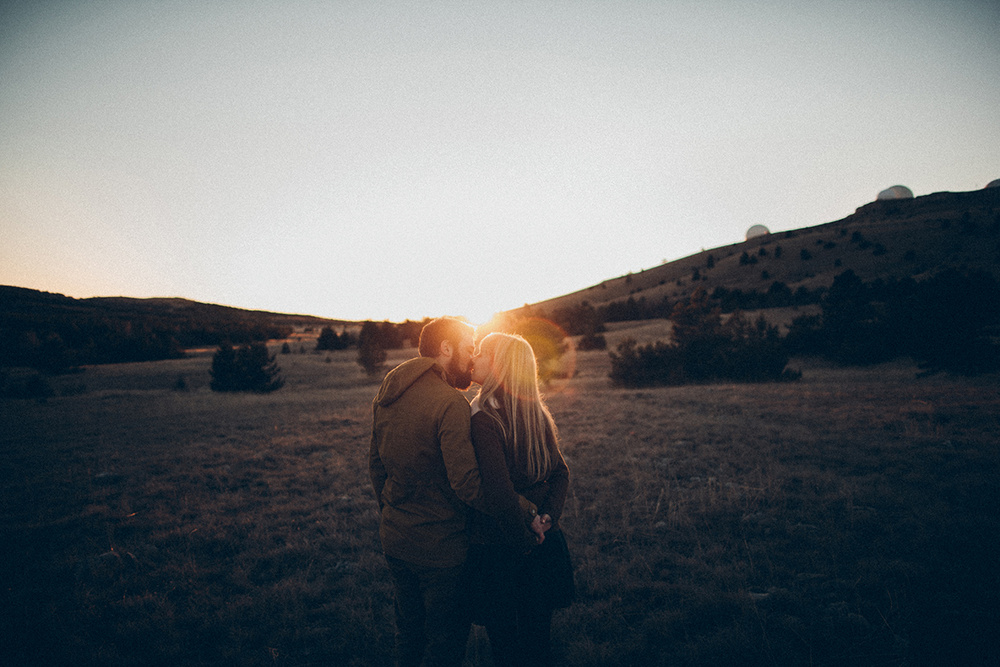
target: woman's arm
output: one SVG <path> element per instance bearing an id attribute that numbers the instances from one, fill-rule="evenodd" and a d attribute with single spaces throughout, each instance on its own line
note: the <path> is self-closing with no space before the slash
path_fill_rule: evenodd
<path id="1" fill-rule="evenodd" d="M 555 525 L 562 513 L 568 491 L 569 479 L 569 472 L 568 467 L 559 449 L 554 436 L 549 436 L 548 443 L 553 462 L 553 466 L 547 480 L 545 497 L 538 503 L 538 515 L 549 515 Z"/>

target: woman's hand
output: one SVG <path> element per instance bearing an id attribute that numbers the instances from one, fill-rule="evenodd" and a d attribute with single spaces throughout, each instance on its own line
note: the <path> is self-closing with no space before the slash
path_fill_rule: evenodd
<path id="1" fill-rule="evenodd" d="M 552 526 L 552 521 L 550 516 L 546 514 L 541 515 L 536 515 L 533 520 L 531 526 L 531 530 L 536 534 L 536 543 L 541 544 L 544 542 L 545 534 Z"/>

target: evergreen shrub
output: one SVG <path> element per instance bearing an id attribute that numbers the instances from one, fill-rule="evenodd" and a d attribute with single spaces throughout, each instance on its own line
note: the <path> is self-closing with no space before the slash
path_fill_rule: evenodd
<path id="1" fill-rule="evenodd" d="M 763 317 L 752 323 L 738 311 L 723 323 L 719 306 L 710 300 L 703 291 L 697 291 L 688 301 L 676 304 L 671 318 L 674 325 L 673 339 L 670 343 L 659 341 L 641 346 L 631 339 L 623 341 L 614 352 L 609 353 L 612 366 L 610 377 L 615 384 L 622 386 L 676 385 L 712 381 L 756 382 L 795 379 L 797 374 L 785 370 L 789 357 L 776 328 L 767 324 Z"/>
<path id="2" fill-rule="evenodd" d="M 280 370 L 275 362 L 275 356 L 269 355 L 266 345 L 262 342 L 254 342 L 235 349 L 227 342 L 223 342 L 213 356 L 211 371 L 212 380 L 210 386 L 213 391 L 224 392 L 246 392 L 269 393 L 277 390 L 284 386 L 284 380 L 280 375 Z"/>

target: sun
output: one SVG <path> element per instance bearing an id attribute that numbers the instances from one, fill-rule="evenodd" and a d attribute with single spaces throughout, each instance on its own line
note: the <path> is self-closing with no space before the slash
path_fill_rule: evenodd
<path id="1" fill-rule="evenodd" d="M 465 307 L 460 315 L 464 319 L 477 328 L 487 324 L 493 321 L 503 312 L 487 305 L 484 300 L 484 304 L 475 304 Z"/>

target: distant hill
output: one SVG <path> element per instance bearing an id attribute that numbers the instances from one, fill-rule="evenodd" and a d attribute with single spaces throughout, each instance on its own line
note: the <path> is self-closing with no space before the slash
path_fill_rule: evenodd
<path id="1" fill-rule="evenodd" d="M 150 317 L 180 323 L 193 321 L 218 323 L 251 322 L 293 327 L 315 325 L 343 325 L 353 323 L 346 320 L 323 318 L 310 315 L 281 313 L 258 310 L 251 310 L 194 301 L 182 298 L 166 298 L 98 297 L 78 299 L 60 294 L 13 286 L 0 286 L 0 324 L 13 316 L 58 317 L 70 315 L 88 317 Z"/>
<path id="2" fill-rule="evenodd" d="M 194 301 L 182 298 L 163 298 L 97 297 L 78 299 L 60 294 L 13 286 L 0 286 L 0 312 L 39 312 L 44 311 L 84 313 L 156 314 L 168 317 L 174 316 L 227 320 L 259 319 L 289 324 L 298 323 L 349 323 L 343 320 L 333 320 L 307 315 L 279 313 L 257 310 L 251 310 Z"/>
<path id="3" fill-rule="evenodd" d="M 811 227 L 759 236 L 742 242 L 705 251 L 649 269 L 614 278 L 573 293 L 528 305 L 532 311 L 550 313 L 559 308 L 573 308 L 585 302 L 597 307 L 632 297 L 650 302 L 683 299 L 699 287 L 711 294 L 718 287 L 764 293 L 777 281 L 794 291 L 801 287 L 811 290 L 829 287 L 836 276 L 849 269 L 864 281 L 910 277 L 919 280 L 947 268 L 988 272 L 997 277 L 1000 270 L 1000 187 L 967 192 L 941 192 L 911 199 L 878 200 L 858 208 L 854 214 L 837 221 Z"/>
<path id="4" fill-rule="evenodd" d="M 224 340 L 239 343 L 287 336 L 296 328 L 345 325 L 350 322 L 312 316 L 242 309 L 175 298 L 156 298 L 100 297 L 81 299 L 19 287 L 0 286 L 0 366 L 29 366 L 56 372 L 82 364 L 154 360 L 181 356 L 185 348 L 215 345 Z"/>

